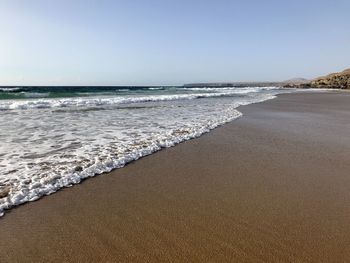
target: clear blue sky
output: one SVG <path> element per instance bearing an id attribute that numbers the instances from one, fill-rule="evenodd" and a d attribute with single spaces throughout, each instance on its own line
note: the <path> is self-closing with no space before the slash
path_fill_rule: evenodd
<path id="1" fill-rule="evenodd" d="M 193 82 L 247 81 L 282 80 L 297 77 L 309 78 L 350 67 L 350 0 L 345 0 L 278 0 L 247 0 L 243 1 L 207 0 L 132 0 L 116 1 L 98 0 L 94 1 L 62 0 L 0 0 L 0 85 L 172 85 Z"/>

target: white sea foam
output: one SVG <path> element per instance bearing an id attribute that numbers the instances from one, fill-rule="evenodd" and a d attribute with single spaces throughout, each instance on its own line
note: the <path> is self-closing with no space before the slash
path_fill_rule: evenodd
<path id="1" fill-rule="evenodd" d="M 214 128 L 241 116 L 240 112 L 235 109 L 239 106 L 262 101 L 273 98 L 280 91 L 255 88 L 234 90 L 230 88 L 223 91 L 185 94 L 151 95 L 115 97 L 83 98 L 49 99 L 0 101 L 0 106 L 3 110 L 0 116 L 0 188 L 6 186 L 10 188 L 10 193 L 4 198 L 0 198 L 0 216 L 7 209 L 25 202 L 36 200 L 41 197 L 55 192 L 61 188 L 71 186 L 86 178 L 122 167 L 129 162 L 159 150 L 164 147 L 169 147 L 186 140 L 197 137 Z"/>
<path id="2" fill-rule="evenodd" d="M 161 90 L 164 88 L 162 87 L 151 87 L 147 89 L 151 90 Z"/>
<path id="3" fill-rule="evenodd" d="M 44 98 L 50 95 L 48 94 L 50 93 L 46 93 L 32 92 L 22 92 L 20 93 L 24 95 L 24 97 L 29 98 Z"/>
<path id="4" fill-rule="evenodd" d="M 9 92 L 20 90 L 22 88 L 16 87 L 2 87 L 1 89 L 0 87 L 0 91 Z"/>
<path id="5" fill-rule="evenodd" d="M 4 100 L 0 101 L 0 110 L 29 109 L 57 108 L 62 107 L 86 107 L 107 105 L 111 105 L 133 103 L 149 102 L 166 101 L 192 99 L 215 97 L 223 97 L 233 95 L 246 94 L 259 91 L 258 88 L 246 89 L 235 89 L 230 88 L 230 90 L 227 90 L 218 92 L 208 93 L 176 94 L 163 95 L 133 96 L 129 96 L 91 97 L 66 98 L 54 99 L 48 99 L 22 100 Z"/>
<path id="6" fill-rule="evenodd" d="M 185 90 L 196 91 L 207 91 L 214 92 L 231 91 L 235 93 L 239 92 L 243 93 L 257 91 L 270 90 L 274 90 L 279 89 L 276 87 L 186 87 L 182 88 Z"/>

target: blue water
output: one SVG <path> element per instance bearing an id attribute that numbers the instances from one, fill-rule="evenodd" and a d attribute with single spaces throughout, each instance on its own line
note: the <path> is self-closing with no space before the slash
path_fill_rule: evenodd
<path id="1" fill-rule="evenodd" d="M 25 86 L 21 87 L 0 87 L 0 100 L 9 99 L 19 99 L 42 98 L 58 98 L 81 97 L 94 96 L 98 95 L 105 96 L 123 96 L 127 95 L 154 94 L 177 94 L 181 93 L 185 94 L 192 93 L 196 93 L 195 89 L 189 90 L 180 86 L 152 86 L 150 87 L 144 86 L 73 86 Z"/>

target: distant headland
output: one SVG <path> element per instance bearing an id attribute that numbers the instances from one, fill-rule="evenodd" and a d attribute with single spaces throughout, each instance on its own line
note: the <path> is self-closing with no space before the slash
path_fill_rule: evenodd
<path id="1" fill-rule="evenodd" d="M 341 89 L 350 89 L 350 68 L 340 72 L 336 73 L 332 73 L 328 75 L 316 78 L 305 83 L 291 83 L 285 86 L 287 87 L 308 88 L 320 88 Z"/>
<path id="2" fill-rule="evenodd" d="M 290 88 L 320 88 L 343 89 L 350 89 L 350 68 L 338 73 L 332 73 L 326 76 L 320 77 L 310 80 L 302 78 L 295 78 L 279 82 L 231 82 L 209 83 L 195 83 L 185 84 L 184 87 L 248 87 L 259 86 L 263 87 L 274 86 Z"/>

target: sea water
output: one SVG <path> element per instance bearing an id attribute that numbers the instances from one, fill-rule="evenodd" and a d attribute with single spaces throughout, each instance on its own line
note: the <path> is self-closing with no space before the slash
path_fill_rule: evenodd
<path id="1" fill-rule="evenodd" d="M 237 110 L 238 106 L 259 102 L 273 98 L 276 94 L 287 91 L 274 87 L 247 87 L 243 88 L 231 87 L 214 88 L 198 87 L 188 88 L 182 87 L 18 87 L 0 88 L 0 188 L 9 191 L 0 201 L 0 217 L 8 208 L 51 194 L 62 188 L 78 184 L 81 180 L 122 167 L 126 164 L 164 148 L 173 146 L 183 141 L 197 137 L 220 125 L 240 117 L 241 113 Z"/>

